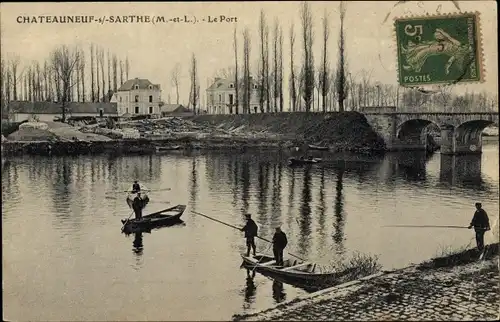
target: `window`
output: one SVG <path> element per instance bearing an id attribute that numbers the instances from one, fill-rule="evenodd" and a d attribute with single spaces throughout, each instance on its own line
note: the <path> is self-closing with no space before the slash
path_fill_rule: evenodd
<path id="1" fill-rule="evenodd" d="M 135 88 L 136 90 L 139 89 L 139 85 L 135 85 Z"/>
<path id="2" fill-rule="evenodd" d="M 233 94 L 229 94 L 229 104 L 232 105 L 233 105 L 233 101 L 234 97 L 233 99 Z"/>
<path id="3" fill-rule="evenodd" d="M 150 103 L 153 102 L 153 97 L 151 94 L 149 97 L 149 101 Z"/>
<path id="4" fill-rule="evenodd" d="M 219 94 L 219 102 L 222 102 L 222 96 L 223 95 Z"/>
<path id="5" fill-rule="evenodd" d="M 101 107 L 99 111 L 99 115 L 102 119 L 103 115 L 103 110 Z"/>
<path id="6" fill-rule="evenodd" d="M 135 95 L 135 102 L 139 102 L 139 95 Z"/>
<path id="7" fill-rule="evenodd" d="M 151 91 L 153 87 L 151 86 L 153 85 L 149 85 L 149 88 Z"/>
<path id="8" fill-rule="evenodd" d="M 128 106 L 126 109 L 126 114 L 130 113 L 129 112 Z"/>
<path id="9" fill-rule="evenodd" d="M 234 88 L 234 84 L 231 83 L 229 86 L 230 88 Z"/>
<path id="10" fill-rule="evenodd" d="M 257 89 L 258 87 L 258 85 L 254 84 L 254 89 Z"/>
<path id="11" fill-rule="evenodd" d="M 149 114 L 153 114 L 153 108 L 151 105 L 149 108 Z"/>
<path id="12" fill-rule="evenodd" d="M 135 113 L 138 114 L 139 114 L 139 108 L 137 105 L 135 108 Z"/>
<path id="13" fill-rule="evenodd" d="M 120 95 L 119 100 L 121 103 L 122 101 L 122 97 Z"/>

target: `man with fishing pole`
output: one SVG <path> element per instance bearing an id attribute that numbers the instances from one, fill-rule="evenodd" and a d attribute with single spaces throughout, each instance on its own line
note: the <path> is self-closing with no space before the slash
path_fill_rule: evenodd
<path id="1" fill-rule="evenodd" d="M 245 232 L 246 243 L 247 247 L 247 252 L 246 257 L 250 256 L 250 250 L 252 247 L 253 251 L 253 254 L 255 257 L 256 253 L 256 249 L 255 238 L 257 235 L 258 231 L 258 227 L 251 217 L 251 214 L 246 214 L 246 221 L 247 219 L 246 225 L 242 228 L 240 230 Z"/>
<path id="2" fill-rule="evenodd" d="M 476 240 L 478 251 L 482 252 L 484 248 L 484 235 L 486 231 L 490 230 L 489 220 L 488 216 L 486 212 L 482 207 L 480 202 L 475 203 L 476 210 L 474 214 L 470 224 L 468 228 L 470 229 L 474 227 L 476 235 Z"/>
<path id="3" fill-rule="evenodd" d="M 273 252 L 276 262 L 277 266 L 282 266 L 284 265 L 283 256 L 283 252 L 288 242 L 287 239 L 286 234 L 282 231 L 280 227 L 276 227 L 275 231 L 276 230 L 272 240 L 273 244 Z"/>

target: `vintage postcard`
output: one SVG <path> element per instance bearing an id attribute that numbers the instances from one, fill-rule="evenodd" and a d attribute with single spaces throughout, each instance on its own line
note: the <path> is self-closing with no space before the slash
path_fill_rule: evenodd
<path id="1" fill-rule="evenodd" d="M 447 320 L 495 320 L 499 318 L 499 233 L 498 40 L 496 3 L 492 1 L 316 1 L 70 3 L 0 3 L 3 319 L 7 321 L 130 321 Z"/>

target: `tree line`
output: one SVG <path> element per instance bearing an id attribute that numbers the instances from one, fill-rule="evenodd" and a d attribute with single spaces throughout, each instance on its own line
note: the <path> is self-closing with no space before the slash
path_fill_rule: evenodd
<path id="1" fill-rule="evenodd" d="M 454 94 L 446 87 L 435 93 L 427 94 L 418 90 L 375 82 L 372 78 L 372 71 L 363 70 L 353 75 L 349 70 L 346 48 L 346 31 L 344 27 L 344 21 L 346 13 L 346 5 L 343 0 L 339 5 L 338 15 L 339 31 L 337 42 L 337 57 L 331 57 L 330 51 L 331 45 L 331 16 L 325 8 L 320 31 L 321 48 L 320 63 L 316 67 L 313 49 L 315 38 L 313 27 L 313 16 L 308 2 L 302 2 L 300 9 L 300 39 L 296 38 L 296 33 L 293 20 L 288 30 L 289 47 L 284 53 L 283 42 L 283 29 L 276 17 L 271 31 L 265 12 L 261 9 L 257 31 L 259 38 L 258 49 L 259 55 L 255 71 L 260 113 L 280 112 L 284 111 L 283 84 L 284 75 L 283 66 L 283 55 L 289 54 L 290 60 L 288 80 L 289 111 L 330 111 L 359 110 L 365 106 L 395 106 L 401 111 L 492 111 L 497 109 L 497 97 L 485 93 L 467 93 L 459 95 Z M 235 99 L 233 105 L 227 104 L 230 114 L 257 112 L 250 109 L 249 98 L 251 81 L 249 56 L 250 52 L 250 31 L 247 27 L 242 31 L 243 45 L 243 61 L 241 65 L 238 54 L 237 31 L 235 27 L 233 36 L 234 65 L 216 72 L 215 77 L 235 80 Z M 296 47 L 300 47 L 303 57 L 296 57 Z M 242 111 L 238 111 L 241 101 Z M 207 111 L 213 113 L 218 111 Z"/>
<path id="2" fill-rule="evenodd" d="M 31 62 L 21 69 L 20 65 L 21 61 L 18 55 L 12 55 L 7 59 L 1 59 L 0 81 L 2 113 L 8 112 L 8 103 L 12 101 L 54 101 L 61 102 L 63 106 L 63 119 L 65 115 L 67 102 L 109 102 L 112 96 L 129 77 L 130 65 L 128 57 L 119 60 L 117 55 L 95 44 L 89 44 L 90 60 L 86 57 L 84 49 L 80 46 L 73 46 L 61 45 L 51 51 L 47 59 L 42 62 L 36 61 Z"/>

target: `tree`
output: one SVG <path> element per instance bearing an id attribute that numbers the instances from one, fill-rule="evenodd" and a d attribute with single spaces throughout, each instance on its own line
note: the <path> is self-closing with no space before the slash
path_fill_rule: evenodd
<path id="1" fill-rule="evenodd" d="M 301 22 L 302 24 L 304 57 L 302 70 L 303 72 L 303 77 L 302 81 L 303 85 L 303 91 L 302 95 L 305 102 L 305 107 L 307 113 L 311 110 L 311 105 L 313 96 L 314 86 L 315 81 L 314 78 L 314 60 L 312 51 L 313 43 L 313 33 L 312 26 L 313 28 L 312 14 L 309 5 L 309 3 L 304 1 L 301 8 Z"/>
<path id="2" fill-rule="evenodd" d="M 181 66 L 178 62 L 174 67 L 171 73 L 171 82 L 173 87 L 175 87 L 176 91 L 176 104 L 179 104 L 179 90 L 180 80 Z"/>
<path id="3" fill-rule="evenodd" d="M 100 67 L 101 71 L 102 89 L 102 98 L 103 102 L 105 102 L 107 101 L 106 97 L 105 84 L 105 71 L 104 66 L 105 60 L 104 49 L 101 48 L 100 51 Z"/>
<path id="4" fill-rule="evenodd" d="M 267 29 L 264 11 L 261 9 L 259 21 L 260 49 L 261 49 L 260 56 L 261 61 L 260 66 L 261 68 L 259 78 L 260 78 L 259 95 L 259 104 L 261 113 L 264 113 L 264 103 L 266 99 L 266 50 L 267 46 L 266 41 L 266 29 Z"/>
<path id="5" fill-rule="evenodd" d="M 126 80 L 129 80 L 130 65 L 129 60 L 127 55 L 125 63 L 125 70 Z"/>
<path id="6" fill-rule="evenodd" d="M 113 92 L 117 92 L 118 87 L 117 82 L 117 63 L 117 56 L 114 54 L 112 58 L 112 62 L 113 80 Z"/>
<path id="7" fill-rule="evenodd" d="M 91 49 L 90 53 L 91 57 L 90 58 L 91 78 L 91 101 L 94 102 L 96 101 L 95 88 L 95 78 L 94 74 L 95 66 L 94 68 L 95 62 L 95 55 L 94 46 L 95 45 L 91 44 Z"/>
<path id="8" fill-rule="evenodd" d="M 279 79 L 278 77 L 279 84 L 278 88 L 280 101 L 280 106 L 279 108 L 280 112 L 283 112 L 284 103 L 283 92 L 283 31 L 281 26 L 280 25 L 279 34 L 279 41 L 278 39 L 279 47 L 279 64 L 278 62 L 279 68 L 278 66 L 279 74 Z"/>
<path id="9" fill-rule="evenodd" d="M 190 102 L 192 103 L 193 107 L 193 111 L 194 115 L 199 114 L 199 110 L 197 113 L 197 109 L 199 98 L 199 93 L 200 87 L 198 79 L 197 62 L 195 54 L 193 52 L 191 62 L 191 68 L 190 72 L 191 78 L 191 93 Z"/>
<path id="10" fill-rule="evenodd" d="M 111 61 L 109 49 L 107 51 L 107 67 L 108 85 L 108 102 L 111 98 L 112 93 L 115 93 L 112 91 L 111 74 Z"/>
<path id="11" fill-rule="evenodd" d="M 61 98 L 62 108 L 62 121 L 64 122 L 66 119 L 66 111 L 67 103 L 69 99 L 71 87 L 75 84 L 70 82 L 73 74 L 75 70 L 75 67 L 80 58 L 80 52 L 75 49 L 71 49 L 64 45 L 53 51 L 51 55 L 52 67 L 55 73 L 57 81 L 61 85 L 59 94 Z"/>
<path id="12" fill-rule="evenodd" d="M 123 85 L 124 81 L 124 69 L 123 62 L 124 61 L 120 60 L 120 85 Z"/>
<path id="13" fill-rule="evenodd" d="M 235 26 L 233 37 L 235 65 L 235 93 L 235 113 L 239 115 L 239 88 L 238 69 L 238 59 L 237 38 L 237 30 Z M 231 114 L 232 112 L 232 105 L 231 108 Z"/>
<path id="14" fill-rule="evenodd" d="M 249 60 L 250 56 L 250 40 L 249 29 L 245 28 L 243 35 L 243 48 L 244 70 L 243 74 L 244 78 L 243 83 L 244 87 L 243 108 L 243 113 L 249 113 L 250 111 L 251 85 L 250 68 Z"/>
<path id="15" fill-rule="evenodd" d="M 10 70 L 10 74 L 12 81 L 12 88 L 13 100 L 18 100 L 17 87 L 20 75 L 18 73 L 18 68 L 20 63 L 20 59 L 18 55 L 13 55 L 13 57 L 9 60 Z"/>
<path id="16" fill-rule="evenodd" d="M 292 105 L 292 111 L 295 112 L 297 107 L 297 98 L 296 79 L 294 61 L 294 50 L 295 38 L 294 25 L 293 20 L 290 27 L 290 72 L 291 70 L 290 79 L 290 93 Z"/>
<path id="17" fill-rule="evenodd" d="M 82 97 L 82 102 L 86 102 L 86 97 L 85 78 L 85 55 L 83 50 L 81 50 L 80 53 L 80 58 L 81 58 L 79 63 L 80 69 L 81 81 L 82 89 L 81 93 Z"/>
<path id="18" fill-rule="evenodd" d="M 279 27 L 279 23 L 277 18 L 275 18 L 274 30 L 273 35 L 273 52 L 274 56 L 273 63 L 273 77 L 274 75 L 273 88 L 274 108 L 274 112 L 278 112 L 278 102 L 279 94 L 278 87 L 279 89 L 278 78 L 279 77 L 278 70 L 278 51 Z"/>
<path id="19" fill-rule="evenodd" d="M 322 68 L 320 73 L 319 82 L 322 98 L 322 107 L 324 114 L 327 110 L 327 97 L 329 90 L 329 77 L 328 54 L 328 50 L 329 28 L 329 24 L 328 15 L 326 9 L 325 10 L 323 20 L 323 43 Z"/>
<path id="20" fill-rule="evenodd" d="M 340 6 L 340 24 L 339 47 L 339 51 L 337 72 L 336 83 L 338 104 L 339 106 L 339 112 L 344 112 L 344 102 L 347 97 L 348 87 L 347 89 L 346 72 L 345 49 L 345 45 L 344 20 L 346 10 L 344 1 L 341 1 Z"/>

